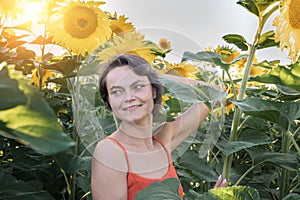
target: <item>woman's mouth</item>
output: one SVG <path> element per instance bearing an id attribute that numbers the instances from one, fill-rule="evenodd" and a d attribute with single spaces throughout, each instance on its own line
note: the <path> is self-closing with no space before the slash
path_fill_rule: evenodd
<path id="1" fill-rule="evenodd" d="M 140 107 L 142 106 L 140 105 L 132 105 L 127 107 L 123 110 L 126 110 L 130 112 L 135 110 Z"/>

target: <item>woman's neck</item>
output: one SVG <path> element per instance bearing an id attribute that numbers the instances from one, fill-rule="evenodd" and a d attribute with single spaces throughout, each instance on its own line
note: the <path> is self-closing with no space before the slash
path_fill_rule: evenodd
<path id="1" fill-rule="evenodd" d="M 133 137 L 137 139 L 143 139 L 152 138 L 152 132 L 153 130 L 152 125 L 142 126 L 135 125 L 129 124 L 125 122 L 122 122 L 120 125 L 119 130 L 123 133 L 129 136 L 129 137 Z"/>

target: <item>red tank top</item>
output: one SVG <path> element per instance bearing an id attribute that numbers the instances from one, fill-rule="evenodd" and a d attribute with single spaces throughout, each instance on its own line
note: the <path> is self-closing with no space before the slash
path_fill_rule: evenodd
<path id="1" fill-rule="evenodd" d="M 150 184 L 154 183 L 155 182 L 160 182 L 168 178 L 178 178 L 176 171 L 172 162 L 171 156 L 169 152 L 165 147 L 162 142 L 157 139 L 153 137 L 153 139 L 162 145 L 162 146 L 165 150 L 167 154 L 169 162 L 169 168 L 167 172 L 163 177 L 159 178 L 149 178 L 141 176 L 133 172 L 131 172 L 130 168 L 128 155 L 126 150 L 124 146 L 117 140 L 115 138 L 107 137 L 107 138 L 112 140 L 116 142 L 121 148 L 124 152 L 128 167 L 127 180 L 127 200 L 134 200 L 135 197 L 138 192 L 150 186 Z M 183 190 L 182 185 L 180 185 L 178 191 L 181 197 L 182 199 L 183 197 Z"/>

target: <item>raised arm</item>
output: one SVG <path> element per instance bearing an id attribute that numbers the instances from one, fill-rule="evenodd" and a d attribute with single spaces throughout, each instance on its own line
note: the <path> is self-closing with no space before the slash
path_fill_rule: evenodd
<path id="1" fill-rule="evenodd" d="M 163 124 L 159 133 L 158 136 L 160 139 L 168 144 L 171 142 L 171 149 L 173 150 L 179 145 L 195 131 L 202 122 L 207 116 L 210 111 L 208 107 L 204 103 L 195 103 L 188 109 L 183 113 L 177 117 L 174 121 Z M 219 89 L 219 87 L 215 85 L 212 85 L 208 83 L 200 81 L 172 75 L 165 74 L 161 74 L 160 77 L 161 78 L 167 79 L 181 83 L 192 85 L 210 86 L 216 89 Z"/>

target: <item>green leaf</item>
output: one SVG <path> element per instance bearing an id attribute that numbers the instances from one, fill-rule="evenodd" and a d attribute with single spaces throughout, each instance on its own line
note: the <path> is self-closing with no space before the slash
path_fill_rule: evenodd
<path id="1" fill-rule="evenodd" d="M 269 31 L 261 35 L 259 41 L 258 48 L 256 49 L 261 49 L 269 47 L 277 47 L 279 46 L 279 42 L 275 42 L 274 37 L 275 37 L 275 33 L 272 29 L 272 31 Z"/>
<path id="2" fill-rule="evenodd" d="M 245 114 L 264 119 L 275 123 L 279 125 L 287 131 L 290 127 L 294 120 L 298 119 L 300 116 L 300 102 L 277 102 L 269 100 L 265 100 L 258 98 L 250 98 L 240 101 L 235 101 L 234 104 L 238 106 Z"/>
<path id="3" fill-rule="evenodd" d="M 253 165 L 256 165 L 264 163 L 271 163 L 278 166 L 286 169 L 291 171 L 298 172 L 300 166 L 299 161 L 299 155 L 298 157 L 294 155 L 286 153 L 270 152 L 264 152 L 266 153 L 261 153 L 256 155 L 253 160 Z"/>
<path id="4" fill-rule="evenodd" d="M 283 200 L 299 200 L 300 199 L 300 195 L 298 194 L 293 193 L 291 194 L 290 194 L 283 198 Z"/>
<path id="5" fill-rule="evenodd" d="M 268 69 L 272 69 L 279 65 L 280 61 L 281 60 L 277 60 L 269 61 L 265 60 L 259 63 L 255 64 L 252 64 L 257 67 L 260 67 Z"/>
<path id="6" fill-rule="evenodd" d="M 200 197 L 199 197 L 195 200 L 260 200 L 259 194 L 257 190 L 253 188 L 244 186 L 232 186 L 234 187 L 229 187 L 213 189 L 206 193 Z"/>
<path id="7" fill-rule="evenodd" d="M 218 66 L 219 66 L 226 71 L 228 71 L 230 66 L 230 64 L 224 63 L 222 62 L 222 58 L 220 54 L 213 52 L 205 51 L 194 53 L 187 51 L 183 54 L 182 62 L 183 61 L 189 60 L 196 61 L 203 61 L 212 63 Z"/>
<path id="8" fill-rule="evenodd" d="M 197 177 L 197 180 L 200 180 L 208 182 L 214 182 L 217 180 L 218 176 L 217 174 L 208 163 L 199 157 L 199 154 L 196 153 L 192 151 L 188 151 L 190 152 L 186 152 L 180 159 L 180 165 L 181 169 L 190 174 L 193 176 Z"/>
<path id="9" fill-rule="evenodd" d="M 168 178 L 161 182 L 156 182 L 152 183 L 149 187 L 142 190 L 143 191 L 138 192 L 134 200 L 154 200 L 152 199 L 159 200 L 171 199 L 174 200 L 181 200 L 181 198 L 178 192 L 179 187 L 180 183 L 178 179 L 174 178 Z"/>
<path id="10" fill-rule="evenodd" d="M 46 64 L 45 69 L 49 69 L 56 70 L 60 72 L 65 76 L 73 76 L 76 69 L 78 69 L 82 62 L 76 61 L 76 59 L 70 56 L 64 56 L 62 60 L 57 62 L 53 64 L 47 65 Z"/>
<path id="11" fill-rule="evenodd" d="M 55 156 L 55 159 L 58 164 L 65 172 L 70 173 L 82 170 L 85 170 L 90 171 L 91 167 L 91 163 L 92 157 L 90 156 L 79 156 L 69 152 L 62 152 L 62 153 Z"/>
<path id="12" fill-rule="evenodd" d="M 254 81 L 265 83 L 284 85 L 289 87 L 297 91 L 300 91 L 300 61 L 288 66 L 288 68 L 283 66 L 278 66 L 276 67 L 267 74 L 262 74 L 264 75 L 254 77 L 249 80 Z"/>
<path id="13" fill-rule="evenodd" d="M 0 134 L 6 137 L 10 137 L 20 141 L 25 144 L 28 145 L 35 150 L 41 153 L 50 154 L 54 154 L 65 150 L 71 147 L 74 143 L 63 131 L 57 120 L 57 118 L 53 111 L 47 102 L 43 99 L 42 94 L 30 85 L 29 85 L 27 80 L 23 79 L 19 74 L 10 73 L 18 80 L 20 89 L 23 91 L 27 98 L 27 105 L 20 105 L 11 109 L 0 111 L 0 119 L 6 126 L 0 126 Z"/>
<path id="14" fill-rule="evenodd" d="M 188 103 L 205 102 L 210 102 L 208 103 L 219 101 L 223 98 L 225 97 L 226 93 L 224 92 L 218 91 L 212 88 L 213 87 L 203 86 L 191 86 L 187 84 L 181 83 L 166 79 L 160 79 L 160 80 L 172 95 L 176 98 L 184 102 Z"/>
<path id="15" fill-rule="evenodd" d="M 8 74 L 8 71 L 5 67 L 4 69 L 0 71 L 0 81 L 1 79 L 0 86 L 0 92 L 1 96 L 0 101 L 0 111 L 3 110 L 9 109 L 17 106 L 18 105 L 22 105 L 26 104 L 27 100 L 26 97 L 23 92 L 19 89 L 17 80 L 11 79 L 10 78 Z"/>
<path id="16" fill-rule="evenodd" d="M 217 147 L 227 156 L 239 151 L 245 149 L 260 145 L 267 144 L 271 143 L 270 138 L 265 135 L 261 132 L 255 130 L 249 129 L 248 129 L 244 131 L 240 134 L 239 141 L 229 142 L 222 141 L 216 144 Z"/>
<path id="17" fill-rule="evenodd" d="M 228 43 L 236 45 L 237 47 L 243 51 L 247 51 L 248 49 L 247 41 L 246 40 L 243 36 L 235 34 L 229 34 L 222 37 L 227 43 Z"/>
<path id="18" fill-rule="evenodd" d="M 236 3 L 244 7 L 250 12 L 256 15 L 256 16 L 260 16 L 269 6 L 275 2 L 280 1 L 278 0 L 240 0 Z"/>
<path id="19" fill-rule="evenodd" d="M 257 6 L 256 5 L 254 0 L 240 0 L 236 3 L 242 6 L 248 10 L 250 12 L 257 16 L 259 16 L 259 10 Z"/>
<path id="20" fill-rule="evenodd" d="M 29 181 L 25 182 L 20 180 L 15 180 L 17 179 L 13 176 L 6 173 L 0 172 L 0 187 L 1 199 L 10 200 L 22 200 L 26 199 L 35 200 L 50 200 L 54 199 L 47 191 L 43 190 L 43 186 L 41 182 L 37 181 Z"/>

